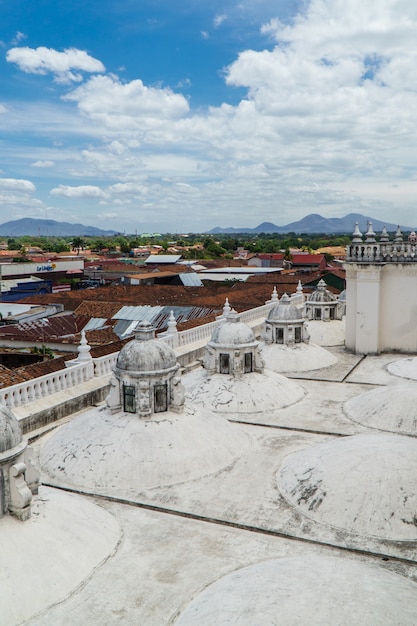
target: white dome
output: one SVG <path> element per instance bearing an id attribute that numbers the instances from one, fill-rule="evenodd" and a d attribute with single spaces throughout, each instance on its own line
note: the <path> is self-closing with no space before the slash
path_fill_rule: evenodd
<path id="1" fill-rule="evenodd" d="M 262 356 L 265 362 L 265 367 L 275 372 L 300 372 L 314 370 L 324 368 L 333 365 L 337 362 L 337 358 L 331 353 L 322 347 L 312 344 L 299 343 L 291 346 L 275 344 L 261 344 L 261 348 Z"/>
<path id="2" fill-rule="evenodd" d="M 1 566 L 0 571 L 0 621 L 2 625 L 20 624 L 64 600 L 77 590 L 114 551 L 120 539 L 121 533 L 119 524 L 114 517 L 103 508 L 80 496 L 41 486 L 39 496 L 32 500 L 32 516 L 23 523 L 10 516 L 1 519 L 0 543 Z"/>
<path id="3" fill-rule="evenodd" d="M 120 351 L 117 359 L 116 368 L 123 371 L 127 371 L 135 373 L 141 373 L 163 371 L 175 368 L 177 361 L 175 353 L 169 345 L 163 341 L 155 338 L 154 333 L 154 329 L 148 322 L 143 322 L 138 325 L 135 338 L 124 346 Z"/>
<path id="4" fill-rule="evenodd" d="M 311 626 L 412 626 L 416 625 L 417 605 L 417 585 L 403 577 L 383 568 L 347 559 L 316 556 L 275 559 L 255 564 L 235 571 L 219 579 L 196 596 L 183 611 L 175 622 L 175 626 L 197 626 L 229 625 L 249 626 L 260 625 L 299 626 L 305 624 Z"/>
<path id="5" fill-rule="evenodd" d="M 285 322 L 293 321 L 302 322 L 304 319 L 301 311 L 297 307 L 292 304 L 290 299 L 288 295 L 284 294 L 281 299 L 279 303 L 274 306 L 270 311 L 267 317 L 267 322 L 272 322 L 287 321 Z"/>
<path id="6" fill-rule="evenodd" d="M 222 374 L 213 374 L 209 376 L 202 370 L 195 370 L 183 376 L 183 383 L 188 392 L 188 399 L 192 404 L 204 406 L 207 410 L 226 415 L 246 415 L 273 411 L 293 404 L 301 400 L 305 394 L 303 387 L 279 374 L 266 370 L 262 373 L 252 372 L 240 377 Z"/>
<path id="7" fill-rule="evenodd" d="M 412 358 L 402 359 L 392 362 L 387 365 L 387 369 L 391 374 L 396 376 L 413 380 L 417 380 L 417 357 L 410 357 Z"/>
<path id="8" fill-rule="evenodd" d="M 285 459 L 277 475 L 279 488 L 284 497 L 295 507 L 307 516 L 321 523 L 360 535 L 400 541 L 417 541 L 416 513 L 417 509 L 416 477 L 417 473 L 417 439 L 391 434 L 364 434 L 350 437 L 343 437 L 298 451 Z"/>
<path id="9" fill-rule="evenodd" d="M 235 312 L 233 311 L 226 315 L 226 319 L 214 330 L 209 344 L 218 347 L 230 347 L 242 345 L 248 345 L 257 344 L 257 342 L 253 332 L 248 325 L 240 321 L 240 316 Z"/>
<path id="10" fill-rule="evenodd" d="M 216 472 L 231 464 L 251 445 L 251 439 L 246 433 L 219 416 L 185 405 L 184 413 L 165 412 L 153 414 L 151 418 L 147 419 L 124 413 L 111 414 L 107 409 L 91 409 L 57 430 L 45 442 L 40 451 L 40 464 L 49 475 L 63 484 L 104 494 L 134 497 L 142 490 L 196 479 Z"/>
<path id="11" fill-rule="evenodd" d="M 330 291 L 326 289 L 326 284 L 322 278 L 317 285 L 317 289 L 312 292 L 307 298 L 307 302 L 322 303 L 336 302 L 336 298 Z"/>
<path id="12" fill-rule="evenodd" d="M 406 435 L 417 436 L 417 385 L 396 385 L 381 388 L 377 388 L 352 398 L 345 403 L 344 409 L 349 419 L 362 425 L 380 430 Z"/>

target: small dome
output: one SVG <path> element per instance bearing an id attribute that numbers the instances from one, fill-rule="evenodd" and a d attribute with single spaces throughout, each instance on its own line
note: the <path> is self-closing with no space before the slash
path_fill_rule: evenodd
<path id="1" fill-rule="evenodd" d="M 176 366 L 177 360 L 175 353 L 171 347 L 163 341 L 155 338 L 155 330 L 153 326 L 147 322 L 141 322 L 138 326 L 135 338 L 121 349 L 117 361 L 116 369 L 133 372 L 151 372 L 168 370 Z"/>
<path id="2" fill-rule="evenodd" d="M 365 537 L 401 541 L 417 541 L 416 519 L 417 497 L 415 486 L 415 477 L 417 473 L 417 438 L 391 434 L 363 434 L 340 438 L 303 449 L 286 457 L 278 473 L 278 487 L 288 502 L 305 515 L 320 523 Z"/>
<path id="3" fill-rule="evenodd" d="M 234 311 L 232 311 L 226 315 L 226 320 L 215 329 L 209 342 L 211 345 L 228 346 L 245 345 L 257 343 L 253 332 L 248 325 L 240 321 L 240 316 Z"/>
<path id="4" fill-rule="evenodd" d="M 0 405 L 0 453 L 10 450 L 18 445 L 22 440 L 22 436 L 19 424 L 13 413 L 6 407 Z"/>
<path id="5" fill-rule="evenodd" d="M 281 299 L 279 303 L 272 308 L 268 315 L 267 320 L 268 322 L 291 321 L 303 321 L 302 312 L 295 306 L 291 303 L 290 297 L 286 294 L 284 294 Z"/>
<path id="6" fill-rule="evenodd" d="M 416 385 L 391 385 L 386 387 L 376 388 L 352 398 L 345 403 L 344 409 L 349 419 L 364 426 L 380 430 L 393 432 L 404 435 L 417 436 L 416 393 Z"/>
<path id="7" fill-rule="evenodd" d="M 386 625 L 413 626 L 416 622 L 417 600 L 417 585 L 406 578 L 383 568 L 354 560 L 313 555 L 305 555 L 271 560 L 254 564 L 227 574 L 204 589 L 190 601 L 174 624 L 178 626 L 211 626 L 215 624 L 250 626 L 257 624 L 279 624 L 283 626 L 298 626 L 302 624 L 317 626 L 332 624 L 339 626 L 350 626 L 355 623 L 364 626 Z"/>
<path id="8" fill-rule="evenodd" d="M 308 298 L 308 302 L 324 303 L 328 302 L 332 302 L 337 301 L 335 297 L 331 292 L 326 289 L 326 284 L 322 278 L 318 284 L 316 289 Z"/>

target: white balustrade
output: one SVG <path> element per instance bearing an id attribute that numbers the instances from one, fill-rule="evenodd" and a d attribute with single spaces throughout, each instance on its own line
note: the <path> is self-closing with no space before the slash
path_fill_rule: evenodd
<path id="1" fill-rule="evenodd" d="M 111 374 L 113 368 L 116 363 L 119 352 L 115 352 L 104 356 L 92 359 L 94 370 L 91 366 L 91 361 L 73 361 L 70 366 L 65 369 L 8 387 L 0 389 L 0 403 L 10 408 L 21 406 L 63 390 L 73 387 L 89 380 L 93 377 L 99 377 Z M 173 347 L 191 345 L 211 338 L 213 332 L 224 320 L 219 320 L 177 333 L 174 335 L 161 337 L 161 339 Z M 264 318 L 275 303 L 271 303 L 240 313 L 241 322 L 247 323 Z"/>

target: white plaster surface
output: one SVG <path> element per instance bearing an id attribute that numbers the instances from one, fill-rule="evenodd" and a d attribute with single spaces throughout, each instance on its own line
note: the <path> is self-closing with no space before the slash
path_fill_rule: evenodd
<path id="1" fill-rule="evenodd" d="M 333 320 L 326 322 L 319 320 L 309 320 L 307 323 L 308 332 L 310 335 L 310 341 L 314 344 L 324 347 L 340 346 L 344 346 L 345 338 L 345 321 L 344 320 Z"/>
<path id="2" fill-rule="evenodd" d="M 413 380 L 417 380 L 417 357 L 410 357 L 412 358 L 400 359 L 392 362 L 387 365 L 387 369 L 392 375 Z"/>
<path id="3" fill-rule="evenodd" d="M 401 586 L 407 598 L 408 580 L 417 582 L 417 570 L 410 564 L 345 553 L 340 550 L 225 526 L 141 509 L 107 501 L 104 506 L 120 520 L 123 530 L 123 539 L 115 555 L 104 564 L 87 583 L 63 603 L 54 607 L 40 617 L 29 621 L 30 626 L 78 626 L 82 624 L 97 626 L 164 626 L 172 623 L 199 593 L 223 577 L 247 566 L 256 565 L 270 559 L 295 558 L 309 559 L 320 555 L 347 558 L 354 563 L 368 563 L 374 571 L 393 572 L 403 576 L 404 587 L 395 579 L 395 587 Z M 320 601 L 327 603 L 332 602 L 332 596 L 324 591 Z M 251 623 L 263 626 L 272 622 L 255 621 Z M 398 608 L 399 619 L 402 619 L 403 607 Z M 301 595 L 295 598 L 302 602 Z M 397 626 L 395 622 L 389 626 Z"/>
<path id="4" fill-rule="evenodd" d="M 188 393 L 190 403 L 203 406 L 211 411 L 227 415 L 253 414 L 272 411 L 294 404 L 303 398 L 305 391 L 301 385 L 279 374 L 266 370 L 262 373 L 253 372 L 245 374 L 240 377 L 235 377 L 231 375 L 219 374 L 207 375 L 206 371 L 201 368 L 184 375 L 183 383 Z"/>
<path id="5" fill-rule="evenodd" d="M 417 541 L 417 491 L 415 485 L 415 478 L 417 471 L 417 442 L 415 438 L 389 434 L 365 434 L 344 438 L 307 448 L 287 457 L 278 472 L 278 483 L 280 491 L 291 504 L 308 516 L 322 523 L 364 536 L 370 536 L 399 541 Z"/>
<path id="6" fill-rule="evenodd" d="M 275 344 L 268 345 L 261 344 L 262 355 L 265 362 L 265 367 L 275 372 L 283 373 L 286 372 L 300 372 L 314 370 L 329 367 L 336 363 L 337 359 L 335 355 L 320 346 L 311 343 L 307 344 L 300 343 L 290 347 L 285 345 Z"/>
<path id="7" fill-rule="evenodd" d="M 251 446 L 251 438 L 247 433 L 237 430 L 225 419 L 187 404 L 183 413 L 166 412 L 155 414 L 147 420 L 134 414 L 120 412 L 113 414 L 106 408 L 90 410 L 60 428 L 47 439 L 41 449 L 40 464 L 50 477 L 60 480 L 65 484 L 80 487 L 100 493 L 128 496 L 144 489 L 191 480 L 214 473 L 231 464 Z"/>
<path id="8" fill-rule="evenodd" d="M 417 613 L 417 585 L 400 576 L 377 567 L 347 559 L 311 556 L 279 559 L 259 563 L 234 571 L 214 583 L 202 592 L 188 605 L 175 622 L 175 626 L 206 626 L 236 624 L 240 626 L 252 626 L 256 624 L 278 624 L 282 626 L 298 626 L 305 624 L 312 626 L 334 625 L 341 626 L 351 626 L 355 624 L 363 626 L 414 626 Z"/>
<path id="9" fill-rule="evenodd" d="M 113 553 L 121 536 L 119 522 L 104 509 L 81 497 L 42 487 L 33 500 L 31 518 L 23 523 L 9 516 L 1 519 L 0 546 L 0 622 L 2 626 L 18 624 L 62 601 L 91 576 L 98 567 Z"/>
<path id="10" fill-rule="evenodd" d="M 404 384 L 402 385 L 392 385 L 381 388 L 377 388 L 349 399 L 344 406 L 344 410 L 350 419 L 365 426 L 376 429 L 406 435 L 417 436 L 417 384 Z"/>
<path id="11" fill-rule="evenodd" d="M 293 452 L 310 449 L 322 443 L 344 441 L 343 435 L 374 431 L 349 419 L 343 409 L 344 402 L 375 386 L 404 384 L 403 380 L 391 375 L 386 369 L 386 363 L 399 359 L 397 354 L 362 358 L 356 355 L 340 355 L 341 348 L 331 348 L 339 357 L 334 366 L 296 376 L 307 392 L 300 401 L 275 411 L 228 417 L 248 424 L 231 423 L 230 437 L 244 433 L 252 442 L 231 463 L 215 473 L 197 477 L 190 481 L 138 489 L 137 493 L 131 488 L 142 468 L 136 457 L 130 460 L 131 476 L 126 476 L 122 489 L 110 487 L 115 498 L 128 498 L 130 505 L 100 498 L 100 504 L 112 513 L 122 526 L 123 538 L 115 553 L 69 594 L 66 600 L 29 621 L 30 626 L 129 625 L 159 626 L 171 624 L 202 591 L 232 572 L 271 559 L 318 556 L 334 556 L 378 566 L 417 582 L 417 541 L 396 541 L 363 535 L 324 523 L 288 503 L 277 488 L 277 473 L 285 458 Z M 390 468 L 388 459 L 382 468 L 375 502 L 385 494 L 403 472 L 403 468 Z M 339 459 L 340 494 L 351 479 L 342 453 Z M 65 479 L 58 471 L 56 478 L 43 477 L 44 481 L 65 487 Z M 406 465 L 405 470 L 415 494 L 415 467 Z M 323 590 L 322 602 L 332 602 L 332 595 Z M 93 484 L 90 493 L 104 493 L 104 488 Z M 192 439 L 198 468 L 199 443 Z M 48 435 L 32 445 L 40 449 L 46 442 Z M 407 604 L 398 609 L 398 620 L 403 619 Z M 57 557 L 67 545 L 54 547 Z M 107 462 L 104 451 L 97 466 Z M 366 475 L 368 464 L 364 461 L 362 475 Z M 204 438 L 204 431 L 200 429 L 199 441 Z M 154 455 L 161 454 L 156 446 Z"/>

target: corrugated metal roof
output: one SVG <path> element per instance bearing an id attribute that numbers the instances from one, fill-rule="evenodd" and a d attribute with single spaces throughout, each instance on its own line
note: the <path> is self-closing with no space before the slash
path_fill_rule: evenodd
<path id="1" fill-rule="evenodd" d="M 118 320 L 114 327 L 114 331 L 121 339 L 133 334 L 137 324 L 141 321 L 148 321 L 158 330 L 166 329 L 171 310 L 177 322 L 181 322 L 211 315 L 219 310 L 206 307 L 180 306 L 157 306 L 153 307 L 149 306 L 141 306 L 133 307 L 125 306 L 112 318 Z"/>
<path id="2" fill-rule="evenodd" d="M 151 255 L 145 260 L 145 264 L 172 264 L 176 263 L 182 258 L 181 255 Z"/>
<path id="3" fill-rule="evenodd" d="M 188 273 L 183 273 L 179 275 L 179 277 L 181 281 L 184 286 L 190 286 L 203 287 L 203 284 L 201 280 L 198 275 L 194 272 L 186 272 Z"/>
<path id="4" fill-rule="evenodd" d="M 137 322 L 142 321 L 148 321 L 152 323 L 153 318 L 165 307 L 159 306 L 141 305 L 143 306 L 124 306 L 111 318 L 119 320 L 121 319 L 126 320 L 136 320 Z"/>
<path id="5" fill-rule="evenodd" d="M 95 330 L 104 327 L 107 320 L 107 318 L 91 318 L 84 328 L 84 331 L 91 330 Z"/>

